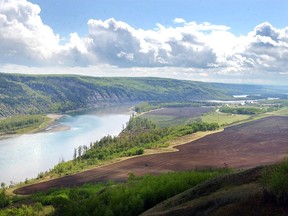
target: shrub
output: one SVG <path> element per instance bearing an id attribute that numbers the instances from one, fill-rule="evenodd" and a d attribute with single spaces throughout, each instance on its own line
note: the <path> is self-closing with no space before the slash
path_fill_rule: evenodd
<path id="1" fill-rule="evenodd" d="M 278 164 L 277 164 L 265 169 L 262 174 L 262 181 L 264 188 L 265 198 L 269 197 L 276 201 L 279 205 L 284 205 L 288 204 L 288 180 L 287 182 L 288 176 L 288 159 L 286 159 L 286 160 Z"/>
<path id="2" fill-rule="evenodd" d="M 5 191 L 3 189 L 0 193 L 0 208 L 3 208 L 9 205 L 9 198 L 5 195 Z"/>

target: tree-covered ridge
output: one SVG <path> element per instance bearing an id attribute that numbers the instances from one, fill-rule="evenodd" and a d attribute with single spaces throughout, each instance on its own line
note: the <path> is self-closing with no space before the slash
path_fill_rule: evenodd
<path id="1" fill-rule="evenodd" d="M 142 101 L 182 102 L 199 100 L 218 99 L 230 99 L 231 97 L 223 90 L 214 87 L 207 83 L 157 78 L 112 78 L 59 75 L 27 75 L 5 74 L 0 74 L 0 116 L 9 116 L 17 114 L 34 114 L 52 112 L 62 112 L 85 108 L 90 108 L 107 105 L 125 103 L 130 103 Z"/>

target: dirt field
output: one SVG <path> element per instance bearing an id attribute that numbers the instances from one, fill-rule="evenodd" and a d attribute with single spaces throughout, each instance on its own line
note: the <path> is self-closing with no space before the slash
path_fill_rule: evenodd
<path id="1" fill-rule="evenodd" d="M 21 188 L 15 191 L 17 194 L 29 194 L 38 191 L 46 191 L 50 188 L 57 187 L 63 187 L 79 185 L 89 182 L 101 182 L 109 180 L 120 181 L 124 181 L 130 172 L 132 172 L 137 175 L 141 175 L 149 173 L 157 174 L 157 173 L 181 170 L 189 170 L 197 168 L 210 167 L 222 167 L 227 166 L 235 168 L 248 168 L 260 165 L 269 164 L 280 160 L 287 156 L 288 150 L 288 117 L 274 116 L 243 124 L 231 127 L 226 129 L 222 132 L 210 135 L 190 143 L 176 147 L 180 150 L 175 152 L 153 155 L 148 155 L 130 159 L 117 163 L 97 168 L 73 175 Z"/>
<path id="2" fill-rule="evenodd" d="M 178 117 L 187 117 L 191 118 L 200 116 L 203 114 L 208 112 L 212 110 L 212 108 L 210 107 L 179 107 L 175 108 L 165 108 L 157 110 L 151 111 L 150 110 L 149 115 L 164 115 Z"/>
<path id="3" fill-rule="evenodd" d="M 167 127 L 175 125 L 184 124 L 186 124 L 194 120 L 196 119 L 194 118 L 201 117 L 204 113 L 208 113 L 214 109 L 210 107 L 177 107 L 175 108 L 164 108 L 147 112 L 142 115 L 143 117 L 148 119 L 152 121 L 157 125 L 161 127 Z"/>

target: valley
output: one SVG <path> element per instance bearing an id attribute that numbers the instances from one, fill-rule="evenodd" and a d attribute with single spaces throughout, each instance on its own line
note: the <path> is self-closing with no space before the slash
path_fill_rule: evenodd
<path id="1" fill-rule="evenodd" d="M 40 172 L 37 177 L 18 184 L 2 184 L 2 198 L 13 204 L 4 204 L 8 211 L 25 211 L 23 203 L 33 203 L 26 208 L 33 211 L 34 205 L 43 205 L 43 215 L 61 211 L 68 215 L 68 209 L 73 209 L 71 193 L 75 191 L 85 191 L 87 197 L 91 197 L 94 190 L 112 191 L 130 184 L 134 185 L 136 190 L 138 184 L 153 176 L 156 180 L 149 179 L 150 183 L 167 175 L 178 175 L 179 180 L 189 173 L 191 181 L 208 172 L 215 173 L 215 176 L 236 176 L 243 170 L 250 182 L 258 186 L 250 188 L 252 193 L 262 197 L 262 193 L 259 193 L 259 179 L 263 174 L 259 170 L 256 177 L 249 178 L 251 169 L 267 170 L 270 165 L 281 163 L 287 156 L 288 150 L 286 144 L 288 127 L 287 96 L 270 87 L 266 89 L 239 85 L 224 85 L 154 78 L 95 78 L 75 76 L 59 76 L 54 84 L 50 83 L 54 90 L 46 88 L 44 83 L 55 82 L 55 76 L 41 76 L 9 75 L 2 78 L 13 84 L 12 91 L 17 90 L 19 94 L 18 103 L 8 100 L 11 96 L 6 90 L 2 95 L 0 106 L 8 109 L 1 109 L 2 121 L 9 125 L 7 119 L 28 118 L 35 116 L 43 116 L 52 111 L 65 117 L 58 120 L 66 130 L 60 130 L 49 128 L 48 133 L 35 133 L 39 137 L 38 144 L 44 142 L 43 138 L 50 134 L 74 134 L 76 142 L 68 141 L 65 150 L 67 161 L 62 160 L 47 172 Z M 66 118 L 79 118 L 83 115 L 83 124 L 96 120 L 94 116 L 84 114 L 93 112 L 114 124 L 114 120 L 109 119 L 104 112 L 114 106 L 116 110 L 120 111 L 119 105 L 126 105 L 126 112 L 134 106 L 134 111 L 126 124 L 122 123 L 122 130 L 118 136 L 104 134 L 97 139 L 91 127 L 86 133 L 90 134 L 88 139 L 79 137 L 74 130 L 81 127 L 81 122 L 76 121 L 73 127 Z M 158 199 L 152 204 L 144 205 L 143 209 L 135 212 L 141 213 L 166 199 L 190 188 L 205 187 L 208 191 L 206 177 L 195 185 L 193 183 L 171 193 L 168 179 L 163 185 L 168 184 L 166 191 L 170 195 Z M 164 210 L 156 207 L 144 215 L 156 215 Z M 235 203 L 237 199 L 230 200 L 221 204 L 225 209 L 227 203 Z M 113 212 L 118 210 L 109 208 L 102 203 L 100 207 Z M 11 133 L 26 133 L 25 124 L 23 132 L 12 129 Z M 217 180 L 212 173 L 210 181 L 214 184 Z M 245 95 L 247 100 L 234 95 Z M 78 196 L 79 201 L 90 201 Z M 28 135 L 23 134 L 26 140 L 31 141 Z M 73 85 L 77 86 L 70 93 L 69 90 Z M 206 197 L 203 202 L 209 201 L 212 197 Z M 41 107 L 41 102 L 46 103 L 45 108 Z M 102 91 L 101 98 L 95 95 Z M 14 204 L 21 207 L 13 210 Z M 151 192 L 148 199 L 156 195 Z M 250 199 L 243 194 L 244 200 Z M 22 198 L 17 195 L 29 195 Z M 67 204 L 59 206 L 62 201 Z M 9 153 L 13 150 L 3 150 Z M 36 159 L 30 153 L 31 159 Z M 188 204 L 187 209 L 193 208 Z M 273 100 L 269 96 L 276 96 Z M 129 199 L 134 202 L 135 197 Z M 254 183 L 251 178 L 257 179 Z M 279 208 L 279 213 L 284 209 Z M 29 132 L 29 124 L 26 131 Z M 22 140 L 19 146 L 24 144 Z M 141 191 L 143 198 L 145 193 Z M 80 212 L 84 210 L 74 209 Z"/>

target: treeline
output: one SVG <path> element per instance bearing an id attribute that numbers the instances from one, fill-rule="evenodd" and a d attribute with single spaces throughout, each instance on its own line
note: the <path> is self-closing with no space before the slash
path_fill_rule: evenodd
<path id="1" fill-rule="evenodd" d="M 232 107 L 224 106 L 220 108 L 219 111 L 225 113 L 238 114 L 255 115 L 263 113 L 274 110 L 270 108 L 253 107 Z"/>
<path id="2" fill-rule="evenodd" d="M 198 131 L 216 130 L 220 126 L 216 123 L 207 123 L 195 122 L 191 124 L 165 128 L 159 128 L 152 122 L 146 119 L 136 117 L 132 117 L 125 128 L 119 136 L 113 137 L 109 135 L 104 137 L 98 141 L 91 142 L 89 146 L 80 146 L 74 150 L 73 161 L 61 162 L 52 169 L 52 172 L 58 175 L 72 173 L 80 170 L 88 166 L 98 164 L 102 161 L 108 160 L 119 157 L 125 157 L 129 156 L 140 155 L 144 153 L 144 149 L 151 148 L 168 147 L 168 141 L 174 138 L 194 133 Z M 44 177 L 44 173 L 41 173 L 39 177 Z"/>
<path id="3" fill-rule="evenodd" d="M 0 122 L 0 134 L 3 133 L 15 133 L 17 130 L 32 126 L 38 125 L 42 124 L 45 120 L 47 120 L 45 116 L 39 115 L 18 115 L 20 116 L 7 117 L 9 118 L 1 119 Z"/>
<path id="4" fill-rule="evenodd" d="M 258 102 L 261 104 L 275 108 L 277 108 L 288 107 L 288 100 L 286 99 L 287 100 L 283 99 L 277 99 L 273 100 L 263 100 Z"/>

